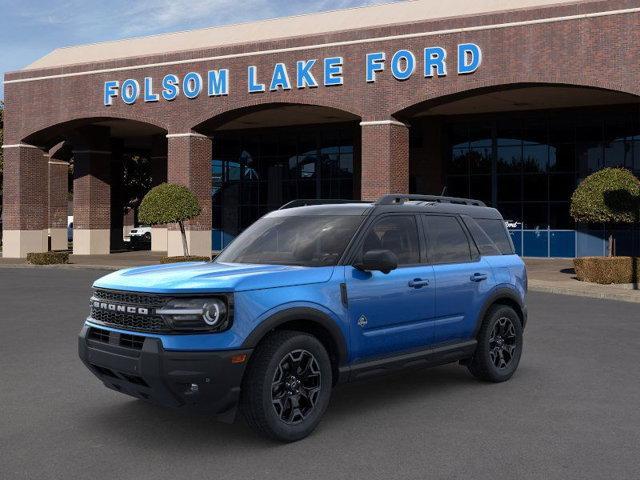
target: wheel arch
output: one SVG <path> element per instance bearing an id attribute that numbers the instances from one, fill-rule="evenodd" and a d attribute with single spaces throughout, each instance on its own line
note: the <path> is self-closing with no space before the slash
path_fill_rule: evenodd
<path id="1" fill-rule="evenodd" d="M 483 321 L 489 309 L 495 305 L 504 305 L 513 308 L 520 320 L 523 329 L 525 328 L 527 317 L 527 309 L 517 292 L 510 288 L 505 287 L 499 288 L 492 293 L 485 302 L 478 316 L 474 333 L 474 337 L 477 335 Z"/>
<path id="2" fill-rule="evenodd" d="M 309 307 L 295 307 L 275 313 L 259 324 L 248 336 L 243 343 L 242 348 L 254 348 L 271 332 L 279 330 L 293 330 L 310 334 L 318 338 L 328 352 L 332 365 L 334 384 L 339 379 L 339 367 L 346 362 L 348 354 L 346 340 L 341 330 L 334 320 L 323 312 Z"/>

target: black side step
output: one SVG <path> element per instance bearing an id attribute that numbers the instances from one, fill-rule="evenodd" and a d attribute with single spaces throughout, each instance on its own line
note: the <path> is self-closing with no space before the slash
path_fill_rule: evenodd
<path id="1" fill-rule="evenodd" d="M 475 339 L 459 343 L 416 351 L 354 363 L 348 366 L 340 367 L 340 382 L 348 382 L 367 377 L 415 366 L 426 367 L 431 367 L 450 363 L 472 357 L 478 343 Z"/>

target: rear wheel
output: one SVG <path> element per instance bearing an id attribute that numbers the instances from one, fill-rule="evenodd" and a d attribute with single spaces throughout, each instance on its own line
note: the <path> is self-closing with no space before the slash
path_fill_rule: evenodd
<path id="1" fill-rule="evenodd" d="M 328 405 L 332 386 L 332 371 L 329 357 L 323 345 L 314 337 L 305 333 L 292 331 L 280 331 L 272 334 L 261 342 L 254 353 L 243 381 L 241 401 L 241 410 L 249 426 L 260 434 L 284 442 L 292 442 L 306 437 L 315 429 Z"/>
<path id="2" fill-rule="evenodd" d="M 477 336 L 478 344 L 475 353 L 468 366 L 469 371 L 477 378 L 487 381 L 496 382 L 507 381 L 514 373 L 518 366 L 522 352 L 523 343 L 522 328 L 520 319 L 516 312 L 510 307 L 505 305 L 494 305 L 487 313 Z"/>

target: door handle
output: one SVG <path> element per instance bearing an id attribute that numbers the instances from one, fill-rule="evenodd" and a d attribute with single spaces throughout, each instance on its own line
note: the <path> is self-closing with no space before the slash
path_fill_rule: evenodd
<path id="1" fill-rule="evenodd" d="M 420 278 L 416 278 L 408 282 L 408 286 L 412 288 L 420 288 L 424 286 L 428 286 L 429 284 L 429 280 L 424 280 Z"/>
<path id="2" fill-rule="evenodd" d="M 471 281 L 478 282 L 485 280 L 488 278 L 486 274 L 478 273 L 474 273 L 470 278 Z"/>

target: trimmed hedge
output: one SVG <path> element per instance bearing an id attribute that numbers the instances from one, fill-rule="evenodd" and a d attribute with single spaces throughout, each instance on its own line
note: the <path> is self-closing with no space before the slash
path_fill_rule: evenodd
<path id="1" fill-rule="evenodd" d="M 160 263 L 163 264 L 175 263 L 184 262 L 193 262 L 208 261 L 212 259 L 210 257 L 198 256 L 179 256 L 175 257 L 163 257 L 160 259 Z"/>
<path id="2" fill-rule="evenodd" d="M 625 284 L 629 283 L 640 282 L 640 257 L 582 257 L 574 259 L 574 265 L 577 278 L 582 281 L 591 282 L 601 284 Z M 635 273 L 634 270 L 634 262 L 635 264 Z"/>
<path id="3" fill-rule="evenodd" d="M 48 251 L 50 252 L 34 253 L 27 253 L 27 262 L 34 265 L 41 265 L 64 264 L 69 264 L 69 253 L 64 251 Z"/>

